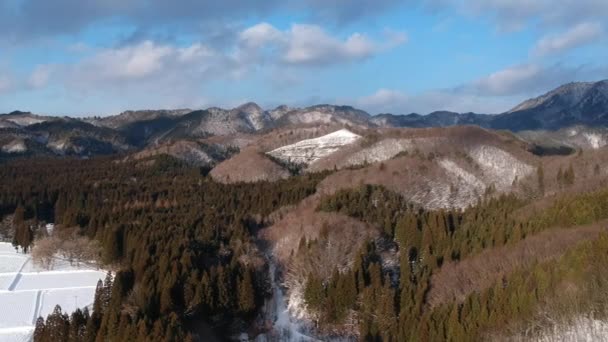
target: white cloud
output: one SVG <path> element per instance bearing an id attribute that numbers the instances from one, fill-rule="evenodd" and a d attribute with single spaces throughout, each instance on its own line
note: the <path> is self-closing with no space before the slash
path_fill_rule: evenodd
<path id="1" fill-rule="evenodd" d="M 28 80 L 28 85 L 33 88 L 41 88 L 47 85 L 51 75 L 52 71 L 52 66 L 46 65 L 38 65 L 31 74 Z"/>
<path id="2" fill-rule="evenodd" d="M 598 23 L 593 23 L 585 22 L 577 25 L 566 31 L 561 34 L 545 36 L 538 41 L 533 50 L 534 55 L 541 56 L 558 53 L 591 43 L 601 37 L 603 32 L 601 25 Z"/>
<path id="3" fill-rule="evenodd" d="M 360 98 L 356 100 L 356 104 L 362 108 L 371 109 L 374 113 L 383 112 L 396 112 L 400 113 L 405 108 L 406 108 L 410 99 L 405 92 L 398 90 L 382 88 L 372 94 Z"/>
<path id="4" fill-rule="evenodd" d="M 82 63 L 78 68 L 82 73 L 92 75 L 90 76 L 103 78 L 111 80 L 118 80 L 142 78 L 151 74 L 159 71 L 163 68 L 166 58 L 171 55 L 176 53 L 175 48 L 168 46 L 158 45 L 150 41 L 145 41 L 136 45 L 113 49 L 105 49 Z"/>
<path id="5" fill-rule="evenodd" d="M 360 33 L 354 33 L 344 39 L 340 39 L 329 34 L 319 26 L 307 24 L 293 24 L 290 29 L 282 31 L 267 23 L 260 23 L 242 31 L 239 38 L 242 49 L 241 53 L 250 58 L 270 49 L 272 53 L 266 58 L 274 58 L 276 62 L 281 62 L 293 65 L 326 65 L 343 63 L 366 59 L 386 50 L 405 43 L 407 39 L 407 34 L 401 32 L 389 31 L 385 32 L 386 42 L 377 42 Z"/>
<path id="6" fill-rule="evenodd" d="M 246 29 L 241 32 L 239 36 L 239 39 L 242 44 L 249 48 L 257 49 L 269 44 L 280 42 L 284 41 L 284 33 L 279 30 L 270 24 L 265 22 L 262 22 Z"/>
<path id="7" fill-rule="evenodd" d="M 319 27 L 314 25 L 293 25 L 289 34 L 287 49 L 283 57 L 286 62 L 294 64 L 329 64 L 366 58 L 374 54 L 377 50 L 375 44 L 362 34 L 355 33 L 348 37 L 345 41 L 341 41 L 335 38 L 330 36 Z"/>
<path id="8" fill-rule="evenodd" d="M 524 89 L 531 80 L 539 75 L 542 70 L 540 66 L 533 64 L 524 64 L 500 70 L 473 82 L 469 87 L 472 87 L 476 93 L 491 95 L 510 95 L 520 89 Z"/>
<path id="9" fill-rule="evenodd" d="M 161 42 L 150 40 L 138 41 L 106 48 L 89 48 L 73 55 L 80 59 L 72 63 L 40 65 L 23 78 L 22 86 L 31 89 L 43 87 L 50 84 L 64 89 L 65 93 L 83 97 L 112 97 L 145 99 L 154 93 L 154 99 L 150 102 L 166 100 L 162 103 L 198 103 L 209 101 L 201 98 L 205 87 L 219 80 L 241 80 L 248 76 L 265 78 L 272 82 L 281 79 L 291 82 L 298 80 L 306 67 L 322 67 L 356 62 L 379 54 L 407 41 L 406 34 L 386 30 L 378 35 L 384 39 L 376 41 L 358 32 L 344 38 L 331 35 L 317 25 L 295 24 L 282 31 L 267 23 L 261 23 L 244 29 L 235 34 L 230 46 L 210 46 L 199 41 L 186 45 L 179 45 L 169 41 Z"/>

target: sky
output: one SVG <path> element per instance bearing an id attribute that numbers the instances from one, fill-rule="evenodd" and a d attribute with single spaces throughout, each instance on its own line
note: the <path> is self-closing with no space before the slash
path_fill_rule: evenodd
<path id="1" fill-rule="evenodd" d="M 351 105 L 371 113 L 424 114 L 437 110 L 501 114 L 525 99 L 539 95 L 567 82 L 608 79 L 608 0 L 206 0 L 0 0 L 0 113 L 21 110 L 44 114 L 79 116 L 116 114 L 124 110 L 223 107 L 230 108 L 252 100 L 267 109 L 283 104 L 298 107 L 321 103 Z"/>

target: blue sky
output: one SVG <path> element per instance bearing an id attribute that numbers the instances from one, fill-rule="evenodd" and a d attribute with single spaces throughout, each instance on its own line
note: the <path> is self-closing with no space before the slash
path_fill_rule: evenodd
<path id="1" fill-rule="evenodd" d="M 231 107 L 251 100 L 267 108 L 279 105 L 302 106 L 321 103 L 348 104 L 373 113 L 427 113 L 438 109 L 464 112 L 499 113 L 509 109 L 522 100 L 542 93 L 569 81 L 593 81 L 608 78 L 608 1 L 601 0 L 286 0 L 65 0 L 0 0 L 0 113 L 19 109 L 38 113 L 80 116 L 114 114 L 127 109 Z"/>

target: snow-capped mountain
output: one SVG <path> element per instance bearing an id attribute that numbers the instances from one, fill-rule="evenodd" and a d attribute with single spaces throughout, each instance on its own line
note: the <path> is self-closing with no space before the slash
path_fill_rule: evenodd
<path id="1" fill-rule="evenodd" d="M 339 150 L 345 146 L 353 143 L 362 137 L 345 129 L 342 129 L 335 132 L 316 138 L 303 140 L 293 144 L 284 146 L 268 152 L 269 155 L 282 161 L 297 164 L 304 164 L 308 165 Z"/>
<path id="2" fill-rule="evenodd" d="M 252 101 L 232 109 L 212 108 L 193 111 L 189 109 L 127 111 L 115 116 L 100 118 L 74 118 L 43 116 L 17 111 L 7 114 L 0 114 L 0 150 L 0 154 L 20 155 L 28 151 L 34 154 L 69 154 L 88 155 L 114 153 L 135 149 L 144 149 L 182 140 L 193 140 L 207 138 L 211 136 L 233 136 L 245 134 L 263 134 L 272 130 L 295 129 L 305 126 L 312 127 L 322 125 L 339 128 L 370 129 L 381 127 L 441 127 L 473 125 L 491 129 L 503 129 L 515 132 L 544 130 L 553 131 L 579 126 L 598 127 L 608 127 L 608 80 L 592 83 L 569 83 L 536 98 L 528 100 L 505 113 L 496 115 L 469 113 L 460 114 L 446 111 L 438 111 L 427 115 L 411 114 L 405 115 L 383 114 L 372 116 L 364 111 L 349 106 L 319 105 L 302 108 L 291 108 L 283 105 L 267 111 Z M 588 132 L 575 139 L 569 136 L 567 144 L 585 148 L 598 148 L 604 145 L 605 138 L 597 132 Z M 319 155 L 332 150 L 316 151 L 312 148 L 298 147 L 297 155 L 290 156 L 297 162 L 310 163 Z M 16 136 L 25 143 L 18 146 L 4 146 L 13 142 Z M 276 155 L 282 156 L 279 150 Z"/>
<path id="3" fill-rule="evenodd" d="M 542 129 L 549 129 L 554 130 L 574 125 L 603 126 L 608 125 L 608 80 L 593 83 L 589 82 L 569 83 L 538 97 L 526 101 L 507 112 L 496 117 L 492 122 L 492 128 L 507 129 L 514 131 Z"/>

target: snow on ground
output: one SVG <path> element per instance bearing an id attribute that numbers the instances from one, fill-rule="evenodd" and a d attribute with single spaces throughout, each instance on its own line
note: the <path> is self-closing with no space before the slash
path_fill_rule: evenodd
<path id="1" fill-rule="evenodd" d="M 596 133 L 583 133 L 583 137 L 586 139 L 590 146 L 594 149 L 598 149 L 607 145 L 606 139 L 600 134 Z"/>
<path id="2" fill-rule="evenodd" d="M 608 322 L 585 316 L 579 316 L 565 322 L 558 321 L 550 326 L 542 328 L 540 332 L 534 330 L 530 331 L 522 332 L 508 338 L 497 340 L 513 342 L 533 341 L 540 342 L 583 342 L 608 341 Z"/>
<path id="3" fill-rule="evenodd" d="M 24 152 L 28 149 L 27 148 L 24 141 L 19 139 L 11 142 L 1 147 L 2 152 L 9 153 L 20 153 Z"/>
<path id="4" fill-rule="evenodd" d="M 443 168 L 447 175 L 451 186 L 449 200 L 448 198 L 449 206 L 450 207 L 463 209 L 476 203 L 485 190 L 485 184 L 475 175 L 464 169 L 453 161 L 445 158 L 439 161 L 439 165 Z"/>
<path id="5" fill-rule="evenodd" d="M 413 144 L 411 139 L 400 139 L 389 138 L 380 141 L 368 148 L 366 148 L 352 155 L 348 160 L 347 165 L 358 165 L 366 163 L 373 163 L 388 160 L 392 158 L 401 152 L 412 149 Z"/>
<path id="6" fill-rule="evenodd" d="M 23 341 L 30 341 L 33 332 L 36 319 L 40 316 L 45 317 L 53 311 L 56 305 L 61 305 L 63 312 L 72 312 L 77 308 L 89 307 L 93 302 L 97 281 L 105 278 L 105 272 L 91 268 L 83 264 L 79 266 L 71 265 L 66 260 L 58 259 L 54 262 L 51 270 L 43 269 L 33 263 L 29 254 L 17 253 L 10 243 L 0 243 L 0 308 L 5 309 L 0 311 L 0 341 L 4 342 Z"/>
<path id="7" fill-rule="evenodd" d="M 287 161 L 297 164 L 309 164 L 314 162 L 337 151 L 342 147 L 352 143 L 361 138 L 360 136 L 345 129 L 344 129 L 316 138 L 303 140 L 294 144 L 283 146 L 267 153 L 280 160 Z"/>
<path id="8" fill-rule="evenodd" d="M 14 254 L 16 255 L 3 255 L 0 259 L 0 274 L 14 272 L 18 272 L 24 264 L 28 261 L 28 257 L 24 255 Z"/>
<path id="9" fill-rule="evenodd" d="M 514 180 L 523 178 L 533 172 L 533 167 L 519 160 L 506 151 L 493 146 L 484 145 L 473 148 L 469 153 L 473 159 L 481 168 L 488 183 L 494 183 L 498 191 L 503 191 L 509 189 L 512 185 Z"/>
<path id="10" fill-rule="evenodd" d="M 86 287 L 77 287 L 73 288 L 51 289 L 41 291 L 41 296 L 38 316 L 45 317 L 52 313 L 57 303 L 61 303 L 62 311 L 67 312 L 73 312 L 78 308 L 91 307 L 93 303 L 96 287 L 97 286 L 90 286 Z"/>
<path id="11" fill-rule="evenodd" d="M 44 284 L 44 288 L 65 288 L 67 287 L 74 288 L 86 286 L 94 286 L 100 278 L 104 278 L 105 274 L 99 271 L 93 270 L 74 270 L 70 271 L 53 271 L 34 273 L 20 273 L 20 279 L 14 286 L 14 290 L 27 290 L 40 289 L 42 283 Z"/>
<path id="12" fill-rule="evenodd" d="M 575 321 L 568 325 L 560 325 L 555 327 L 541 336 L 538 340 L 540 342 L 549 342 L 562 341 L 560 342 L 605 341 L 608 337 L 608 323 L 606 322 L 590 318 L 582 317 L 575 319 Z"/>
<path id="13" fill-rule="evenodd" d="M 27 116 L 18 116 L 14 117 L 9 117 L 4 120 L 12 122 L 20 126 L 27 126 L 32 125 L 37 123 L 41 123 L 47 121 L 46 119 Z"/>

